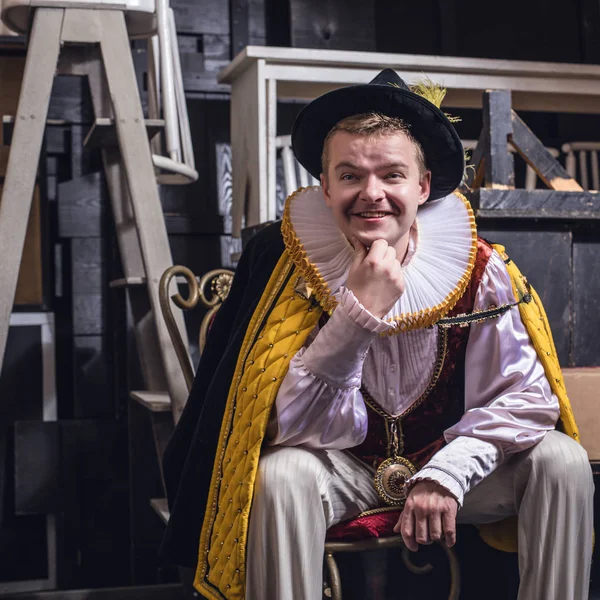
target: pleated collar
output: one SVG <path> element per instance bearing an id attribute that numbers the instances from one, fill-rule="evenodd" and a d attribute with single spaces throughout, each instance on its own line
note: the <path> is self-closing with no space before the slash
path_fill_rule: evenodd
<path id="1" fill-rule="evenodd" d="M 474 215 L 468 200 L 461 194 L 455 192 L 444 198 L 426 203 L 419 208 L 404 266 L 406 290 L 383 320 L 395 324 L 391 334 L 428 327 L 447 314 L 454 306 L 468 285 L 477 253 L 477 234 Z M 346 281 L 353 257 L 353 248 L 337 226 L 331 210 L 326 206 L 321 187 L 315 186 L 297 190 L 287 199 L 282 222 L 282 233 L 286 247 L 295 265 L 318 302 L 330 313 L 337 306 L 340 288 Z"/>

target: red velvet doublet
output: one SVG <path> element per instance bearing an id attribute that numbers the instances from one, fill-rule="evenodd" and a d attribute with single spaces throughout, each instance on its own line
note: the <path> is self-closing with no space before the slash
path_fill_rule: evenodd
<path id="1" fill-rule="evenodd" d="M 466 349 L 470 328 L 455 326 L 447 330 L 447 341 L 446 352 L 441 372 L 437 381 L 426 397 L 413 410 L 409 409 L 406 416 L 402 420 L 402 428 L 404 436 L 404 450 L 402 454 L 418 468 L 422 468 L 445 444 L 444 431 L 459 421 L 464 412 L 464 374 Z M 384 418 L 368 406 L 368 432 L 364 442 L 349 450 L 368 465 L 376 467 L 387 458 L 387 436 Z M 447 316 L 449 317 L 472 312 L 475 299 L 485 268 L 492 253 L 492 247 L 479 237 L 477 255 L 470 281 L 462 297 Z"/>

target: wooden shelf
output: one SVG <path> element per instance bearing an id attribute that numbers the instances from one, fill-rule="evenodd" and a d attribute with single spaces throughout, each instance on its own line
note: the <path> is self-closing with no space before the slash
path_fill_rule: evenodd
<path id="1" fill-rule="evenodd" d="M 231 139 L 233 162 L 232 214 L 232 236 L 239 237 L 244 216 L 246 227 L 274 220 L 276 216 L 276 165 L 277 101 L 284 99 L 310 100 L 324 93 L 344 86 L 369 83 L 385 66 L 394 69 L 410 85 L 427 75 L 433 82 L 444 86 L 448 90 L 443 107 L 482 108 L 482 93 L 486 90 L 511 90 L 512 108 L 522 111 L 600 114 L 600 65 L 525 61 L 332 50 L 247 46 L 219 75 L 219 82 L 231 84 Z"/>
<path id="2" fill-rule="evenodd" d="M 152 412 L 171 412 L 171 401 L 167 392 L 130 391 L 130 397 L 143 406 L 147 408 Z"/>

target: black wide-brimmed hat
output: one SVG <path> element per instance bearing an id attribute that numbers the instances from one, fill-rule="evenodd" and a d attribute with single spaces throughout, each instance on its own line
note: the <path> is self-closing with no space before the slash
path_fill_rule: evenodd
<path id="1" fill-rule="evenodd" d="M 389 68 L 384 70 L 369 83 L 341 88 L 325 94 L 312 101 L 299 113 L 292 130 L 292 145 L 296 158 L 312 176 L 318 179 L 321 173 L 321 156 L 326 136 L 336 123 L 347 117 L 365 113 L 378 113 L 403 120 L 409 127 L 412 135 L 422 146 L 427 166 L 432 171 L 430 200 L 444 197 L 454 191 L 460 183 L 464 172 L 464 150 L 460 139 L 454 127 L 446 115 L 433 103 L 411 90 L 395 71 Z"/>

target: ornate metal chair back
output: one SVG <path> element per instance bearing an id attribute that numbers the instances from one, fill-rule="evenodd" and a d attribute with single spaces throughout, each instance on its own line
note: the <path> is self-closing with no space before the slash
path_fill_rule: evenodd
<path id="1" fill-rule="evenodd" d="M 199 334 L 199 351 L 203 352 L 210 327 L 216 313 L 229 293 L 234 274 L 231 270 L 222 268 L 209 271 L 198 280 L 192 271 L 185 266 L 175 265 L 166 270 L 161 277 L 159 295 L 162 314 L 165 321 L 189 390 L 191 389 L 194 377 L 194 369 L 187 349 L 184 344 L 173 314 L 171 300 L 181 310 L 192 310 L 199 304 L 208 310 L 201 323 Z M 182 277 L 187 284 L 189 292 L 187 298 L 183 298 L 179 292 L 169 297 L 169 290 L 171 282 L 174 277 Z"/>

